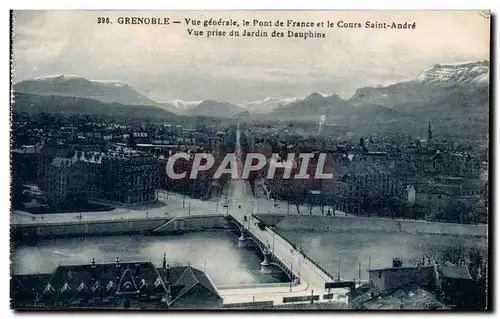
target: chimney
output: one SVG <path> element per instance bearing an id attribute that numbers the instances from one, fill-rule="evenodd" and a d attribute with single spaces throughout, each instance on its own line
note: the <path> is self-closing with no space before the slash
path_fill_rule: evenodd
<path id="1" fill-rule="evenodd" d="M 92 257 L 91 264 L 90 277 L 91 275 L 90 282 L 90 286 L 91 288 L 94 284 L 96 280 L 96 268 L 95 261 L 94 257 Z"/>
<path id="2" fill-rule="evenodd" d="M 162 265 L 164 270 L 165 268 L 166 270 L 166 253 L 164 253 Z"/>
<path id="3" fill-rule="evenodd" d="M 403 266 L 401 259 L 397 258 L 393 258 L 392 263 L 392 267 L 395 268 L 399 268 Z"/>
<path id="4" fill-rule="evenodd" d="M 139 276 L 140 272 L 140 264 L 138 263 L 136 264 L 135 265 L 135 275 L 138 276 Z"/>
<path id="5" fill-rule="evenodd" d="M 170 278 L 170 268 L 169 264 L 167 264 L 166 273 L 166 281 L 169 282 Z"/>

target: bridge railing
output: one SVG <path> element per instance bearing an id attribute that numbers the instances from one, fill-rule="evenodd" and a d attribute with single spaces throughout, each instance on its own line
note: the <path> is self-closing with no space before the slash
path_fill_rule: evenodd
<path id="1" fill-rule="evenodd" d="M 283 234 L 279 232 L 279 228 L 272 228 L 272 231 L 274 231 L 279 236 L 278 238 L 283 240 L 288 244 L 294 249 L 296 250 L 306 259 L 319 269 L 325 274 L 331 278 L 334 279 L 335 277 L 328 271 L 317 262 L 306 254 L 304 252 L 302 249 L 297 249 L 296 245 L 288 239 Z M 254 218 L 265 224 L 267 228 L 271 229 L 267 224 L 254 215 Z"/>
<path id="2" fill-rule="evenodd" d="M 334 276 L 317 262 L 306 254 L 304 252 L 302 249 L 297 249 L 296 245 L 289 240 L 282 234 L 280 233 L 278 228 L 275 228 L 273 231 L 292 247 L 296 250 L 306 259 L 331 278 L 335 278 Z"/>
<path id="3" fill-rule="evenodd" d="M 282 270 L 286 272 L 289 277 L 291 277 L 291 280 L 295 282 L 299 279 L 298 278 L 287 265 L 274 254 L 275 253 L 270 252 L 270 257 L 271 261 L 277 264 Z M 261 251 L 268 250 L 268 246 L 262 242 L 259 238 L 249 231 L 247 234 L 248 237 L 258 245 L 261 250 Z M 233 223 L 237 225 L 241 230 L 243 226 L 232 216 L 230 214 L 227 218 L 229 219 L 229 223 Z"/>

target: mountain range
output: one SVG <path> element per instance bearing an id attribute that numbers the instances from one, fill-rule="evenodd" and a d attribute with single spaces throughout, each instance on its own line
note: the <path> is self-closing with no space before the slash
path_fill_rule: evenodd
<path id="1" fill-rule="evenodd" d="M 15 92 L 45 95 L 52 95 L 78 97 L 98 100 L 104 102 L 115 102 L 130 105 L 155 105 L 159 103 L 139 93 L 128 85 L 119 81 L 108 81 L 88 80 L 79 76 L 55 75 L 36 78 L 22 81 L 15 84 L 14 89 Z"/>
<path id="2" fill-rule="evenodd" d="M 85 114 L 100 117 L 114 117 L 143 120 L 173 120 L 180 116 L 155 106 L 147 105 L 137 105 L 123 104 L 115 102 L 106 103 L 93 99 L 70 96 L 50 95 L 45 95 L 15 92 L 14 97 L 13 110 L 22 113 L 31 114 L 46 113 L 59 114 L 64 116 L 68 116 L 80 114 Z"/>
<path id="3" fill-rule="evenodd" d="M 133 87 L 119 81 L 103 81 L 89 80 L 82 77 L 62 75 L 44 77 L 22 81 L 15 84 L 16 104 L 19 93 L 24 93 L 20 101 L 29 100 L 34 105 L 46 103 L 48 99 L 54 102 L 60 97 L 67 97 L 54 105 L 53 109 L 63 113 L 80 111 L 96 113 L 102 113 L 97 107 L 89 107 L 90 100 L 100 101 L 96 105 L 136 115 L 137 106 L 148 106 L 146 113 L 152 116 L 169 117 L 177 115 L 229 118 L 240 117 L 264 120 L 317 122 L 322 115 L 326 125 L 347 125 L 357 129 L 370 129 L 382 124 L 410 129 L 422 126 L 422 122 L 443 122 L 443 125 L 457 130 L 457 125 L 463 128 L 471 125 L 482 126 L 480 132 L 486 133 L 489 114 L 489 72 L 490 66 L 488 61 L 478 61 L 454 64 L 436 64 L 418 74 L 413 78 L 385 86 L 371 86 L 357 89 L 352 97 L 344 99 L 335 94 L 313 93 L 306 97 L 274 98 L 270 97 L 237 105 L 228 102 L 211 100 L 199 101 L 187 101 L 177 100 L 161 103 L 137 92 Z M 49 105 L 40 105 L 40 109 L 51 110 Z M 44 96 L 37 102 L 34 96 Z"/>

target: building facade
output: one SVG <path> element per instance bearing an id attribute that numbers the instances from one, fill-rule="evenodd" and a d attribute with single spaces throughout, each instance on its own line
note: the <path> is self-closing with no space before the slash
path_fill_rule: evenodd
<path id="1" fill-rule="evenodd" d="M 146 203 L 157 199 L 156 190 L 158 183 L 158 172 L 156 163 L 153 156 L 141 152 L 140 151 L 110 151 L 106 153 L 94 151 L 75 151 L 72 157 L 55 157 L 49 153 L 40 156 L 39 167 L 39 183 L 48 203 L 54 206 L 59 206 L 74 202 L 90 200 L 99 200 L 127 204 Z"/>
<path id="2" fill-rule="evenodd" d="M 111 152 L 104 155 L 102 159 L 102 178 L 103 196 L 107 201 L 131 204 L 150 202 L 157 199 L 156 192 L 158 181 L 158 174 L 156 162 L 153 156 L 137 152 Z"/>

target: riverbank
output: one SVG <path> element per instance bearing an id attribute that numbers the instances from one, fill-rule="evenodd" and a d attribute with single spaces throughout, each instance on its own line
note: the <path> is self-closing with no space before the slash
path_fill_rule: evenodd
<path id="1" fill-rule="evenodd" d="M 66 237 L 99 236 L 130 234 L 141 234 L 162 235 L 183 232 L 208 230 L 219 229 L 229 229 L 228 220 L 225 216 L 217 215 L 204 215 L 202 216 L 167 217 L 132 218 L 126 219 L 94 220 L 71 220 L 49 223 L 12 224 L 11 229 L 11 235 L 13 240 Z"/>
<path id="2" fill-rule="evenodd" d="M 292 230 L 301 231 L 329 232 L 350 231 L 366 231 L 415 234 L 432 234 L 483 237 L 487 237 L 488 228 L 486 224 L 462 224 L 438 222 L 432 222 L 420 220 L 393 219 L 387 218 L 343 216 L 292 215 L 262 214 L 258 214 L 253 216 L 265 224 L 279 229 L 288 231 Z"/>

